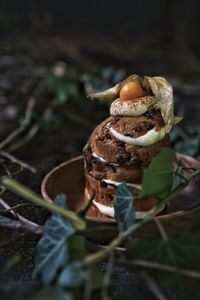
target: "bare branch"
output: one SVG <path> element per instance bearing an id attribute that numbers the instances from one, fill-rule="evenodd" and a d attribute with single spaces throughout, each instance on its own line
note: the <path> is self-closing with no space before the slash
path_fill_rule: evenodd
<path id="1" fill-rule="evenodd" d="M 53 112 L 54 107 L 56 107 L 59 103 L 60 102 L 56 99 L 54 99 L 51 103 L 49 107 L 46 108 L 38 122 L 35 122 L 32 126 L 29 131 L 22 139 L 11 145 L 8 149 L 9 152 L 15 151 L 16 150 L 28 143 L 38 132 L 41 126 L 42 122 L 47 121 L 52 114 Z"/>
<path id="2" fill-rule="evenodd" d="M 131 264 L 135 266 L 143 267 L 147 268 L 161 270 L 159 271 L 164 271 L 189 277 L 193 278 L 200 279 L 200 272 L 193 270 L 184 269 L 171 266 L 172 265 L 161 264 L 157 262 L 152 262 L 138 259 L 138 260 L 129 261 L 129 264 Z"/>
<path id="3" fill-rule="evenodd" d="M 152 219 L 155 223 L 156 224 L 161 236 L 162 237 L 164 241 L 168 241 L 168 237 L 163 225 L 162 224 L 158 218 L 154 217 Z"/>
<path id="4" fill-rule="evenodd" d="M 36 228 L 37 229 L 39 225 L 34 222 L 31 221 L 22 216 L 18 213 L 14 211 L 14 209 L 9 206 L 1 197 L 0 199 L 0 203 L 5 209 L 9 210 L 9 211 L 15 218 L 24 223 L 28 225 L 29 227 L 29 225 Z"/>
<path id="5" fill-rule="evenodd" d="M 141 273 L 140 271 L 140 275 L 143 281 L 143 282 L 150 292 L 152 293 L 156 300 L 167 300 L 167 299 L 163 294 L 161 290 L 157 284 L 156 284 L 155 280 L 146 273 L 147 272 L 142 271 Z"/>
<path id="6" fill-rule="evenodd" d="M 93 200 L 95 196 L 95 193 L 92 194 L 92 195 L 88 200 L 84 206 L 78 211 L 78 215 L 82 217 L 84 217 L 86 214 L 91 205 Z"/>
<path id="7" fill-rule="evenodd" d="M 102 299 L 109 299 L 108 295 L 108 291 L 107 288 L 109 284 L 112 271 L 114 262 L 114 257 L 115 259 L 114 253 L 112 250 L 109 254 L 108 262 L 107 267 L 107 269 L 103 279 L 103 284 L 102 295 Z"/>
<path id="8" fill-rule="evenodd" d="M 31 224 L 32 223 L 26 223 L 21 221 L 13 220 L 9 218 L 2 216 L 0 216 L 0 226 L 6 228 L 10 228 L 10 229 L 26 231 L 26 232 L 33 233 L 37 235 L 41 235 L 43 231 L 43 227 L 39 225 L 36 226 Z"/>
<path id="9" fill-rule="evenodd" d="M 9 153 L 5 151 L 1 150 L 0 153 L 0 155 L 6 158 L 12 162 L 16 163 L 21 166 L 25 169 L 27 169 L 31 171 L 32 173 L 36 173 L 37 172 L 35 168 L 26 163 L 19 159 Z"/>
<path id="10" fill-rule="evenodd" d="M 31 97 L 28 102 L 26 109 L 24 122 L 17 128 L 6 137 L 0 144 L 0 150 L 4 148 L 8 145 L 23 132 L 24 132 L 29 125 L 31 120 L 31 116 L 35 105 L 36 99 L 36 98 Z"/>
<path id="11" fill-rule="evenodd" d="M 84 300 L 89 300 L 91 299 L 92 287 L 92 278 L 91 271 L 92 270 L 88 269 L 88 273 L 87 280 L 85 280 L 84 290 L 83 299 Z"/>
<path id="12" fill-rule="evenodd" d="M 46 85 L 46 79 L 44 78 L 41 80 L 40 80 L 34 91 L 32 95 L 29 99 L 27 104 L 25 113 L 25 117 L 22 123 L 22 124 L 7 136 L 0 144 L 0 150 L 4 149 L 6 147 L 21 134 L 27 129 L 31 122 L 31 119 L 32 115 L 37 99 L 38 95 L 39 95 Z"/>
<path id="13" fill-rule="evenodd" d="M 13 206 L 9 209 L 4 209 L 0 210 L 0 214 L 3 213 L 8 213 L 13 210 L 17 209 L 21 207 L 28 206 L 38 206 L 36 204 L 26 203 L 19 203 L 21 204 L 17 204 Z"/>
<path id="14" fill-rule="evenodd" d="M 63 216 L 69 219 L 77 230 L 84 230 L 86 227 L 86 222 L 82 219 L 74 212 L 70 210 L 68 210 L 60 206 L 53 202 L 50 203 L 46 201 L 40 196 L 38 195 L 30 189 L 21 184 L 14 180 L 9 178 L 3 178 L 1 182 L 2 182 L 3 186 L 7 187 L 8 189 L 24 198 L 29 201 L 39 205 L 47 209 L 52 212 L 60 213 Z"/>

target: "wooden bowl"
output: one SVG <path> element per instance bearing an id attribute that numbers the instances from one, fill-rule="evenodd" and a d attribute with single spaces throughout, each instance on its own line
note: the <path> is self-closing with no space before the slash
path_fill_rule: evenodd
<path id="1" fill-rule="evenodd" d="M 57 194 L 64 193 L 67 195 L 67 202 L 70 210 L 77 212 L 83 205 L 83 198 L 85 182 L 83 164 L 83 156 L 78 156 L 59 165 L 47 174 L 42 183 L 41 189 L 44 199 L 50 202 L 54 199 Z M 163 225 L 166 231 L 169 236 L 179 234 L 187 230 L 192 227 L 200 221 L 200 177 L 190 182 L 188 186 L 173 199 L 165 214 L 156 217 Z M 91 241 L 103 244 L 112 240 L 118 233 L 115 219 L 104 219 L 85 216 L 88 224 L 86 232 L 86 237 Z M 137 236 L 157 236 L 159 233 L 157 226 L 153 219 L 143 226 L 136 232 Z M 187 168 L 195 169 L 200 169 L 200 162 L 191 157 L 181 154 L 177 154 L 178 159 L 181 159 L 183 164 Z"/>

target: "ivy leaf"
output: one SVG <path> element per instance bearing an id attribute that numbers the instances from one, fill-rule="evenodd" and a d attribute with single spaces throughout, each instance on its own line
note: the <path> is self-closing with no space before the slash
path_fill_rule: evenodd
<path id="1" fill-rule="evenodd" d="M 142 197 L 152 196 L 156 196 L 161 199 L 165 198 L 168 194 L 171 188 L 173 181 L 173 168 L 172 164 L 175 158 L 175 151 L 171 148 L 165 148 L 161 150 L 161 151 L 158 155 L 154 157 L 148 167 L 144 169 L 144 173 L 142 183 L 142 189 L 140 193 L 141 198 Z"/>
<path id="2" fill-rule="evenodd" d="M 61 76 L 53 75 L 51 74 L 48 79 L 48 89 L 52 92 L 53 92 L 56 97 L 61 101 L 59 102 L 65 102 L 70 98 L 75 98 L 80 96 L 79 91 L 77 84 L 73 80 L 69 78 L 65 75 Z"/>
<path id="3" fill-rule="evenodd" d="M 67 244 L 66 240 L 75 232 L 75 229 L 70 221 L 62 217 L 58 214 L 54 213 L 50 219 L 45 223 L 44 228 L 44 233 L 42 237 L 38 243 L 36 249 L 36 254 L 35 267 L 34 274 L 39 274 L 42 280 L 45 284 L 49 284 L 54 278 L 58 270 L 64 265 L 68 258 L 68 253 Z M 66 198 L 63 193 L 55 198 L 55 203 L 63 207 L 63 208 L 67 208 L 66 205 Z"/>
<path id="4" fill-rule="evenodd" d="M 134 224 L 135 219 L 135 215 L 133 205 L 133 196 L 132 194 L 127 187 L 128 186 L 124 183 L 123 183 L 118 186 L 116 195 L 114 199 L 114 201 L 115 219 L 116 219 L 119 231 L 123 231 L 127 230 L 130 226 Z"/>
<path id="5" fill-rule="evenodd" d="M 8 272 L 13 268 L 17 266 L 20 262 L 22 259 L 21 255 L 19 254 L 21 253 L 17 253 L 11 257 L 0 270 L 0 277 L 3 273 L 4 275 Z"/>
<path id="6" fill-rule="evenodd" d="M 165 264 L 170 265 L 177 268 L 194 270 L 196 271 L 200 271 L 200 258 L 199 254 L 200 242 L 200 233 L 188 233 L 182 235 L 178 237 L 174 237 L 168 240 L 164 240 L 160 238 L 156 238 L 148 237 L 139 239 L 135 239 L 129 240 L 127 251 L 127 256 L 128 260 L 136 259 L 140 259 L 152 262 L 157 262 L 161 264 Z M 193 283 L 189 278 L 174 274 L 172 274 L 164 271 L 152 270 L 152 275 L 158 280 L 165 283 L 176 284 L 180 284 L 180 287 L 182 287 L 184 281 L 185 289 L 188 282 L 188 287 Z"/>
<path id="7" fill-rule="evenodd" d="M 85 277 L 85 272 L 82 267 L 81 263 L 78 261 L 75 262 L 70 264 L 65 267 L 59 276 L 57 282 L 58 285 L 62 287 L 71 288 L 79 287 L 82 285 L 83 285 Z"/>
<path id="8" fill-rule="evenodd" d="M 177 162 L 179 163 L 178 164 L 173 177 L 173 184 L 171 190 L 172 190 L 176 189 L 179 185 L 185 181 L 184 174 L 183 165 L 181 160 Z"/>
<path id="9" fill-rule="evenodd" d="M 32 298 L 30 299 L 35 300 L 69 300 L 73 300 L 74 298 L 72 294 L 65 290 L 58 287 L 48 287 L 42 290 L 38 293 Z"/>

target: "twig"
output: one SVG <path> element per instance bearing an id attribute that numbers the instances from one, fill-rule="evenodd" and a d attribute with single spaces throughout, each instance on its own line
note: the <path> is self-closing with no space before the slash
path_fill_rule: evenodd
<path id="1" fill-rule="evenodd" d="M 109 299 L 108 295 L 108 291 L 107 289 L 110 282 L 110 279 L 113 267 L 114 261 L 114 253 L 112 250 L 109 254 L 108 265 L 107 263 L 107 268 L 106 272 L 104 276 L 102 286 L 103 284 L 102 293 L 102 299 Z"/>
<path id="2" fill-rule="evenodd" d="M 108 244 L 107 248 L 101 250 L 89 255 L 85 257 L 85 259 L 83 263 L 85 265 L 90 265 L 106 257 L 115 247 L 119 247 L 122 243 L 126 241 L 126 239 L 134 233 L 137 229 L 141 227 L 145 224 L 154 216 L 158 213 L 159 213 L 160 209 L 163 205 L 163 201 L 166 203 L 170 200 L 188 184 L 184 182 L 173 191 L 162 201 L 158 202 L 157 205 L 152 208 L 146 215 L 144 219 L 143 219 L 139 222 L 134 223 L 128 230 L 120 233 L 117 238 L 113 239 L 110 244 Z M 200 175 L 200 170 L 198 170 L 194 172 L 187 178 L 188 182 L 196 177 Z"/>
<path id="3" fill-rule="evenodd" d="M 17 204 L 13 206 L 9 209 L 4 209 L 0 210 L 0 214 L 3 213 L 7 213 L 11 211 L 12 210 L 18 209 L 18 208 L 26 206 L 38 206 L 36 204 L 28 203 L 20 203 L 22 204 Z"/>
<path id="4" fill-rule="evenodd" d="M 0 217 L 0 226 L 3 227 L 12 229 L 17 230 L 22 230 L 28 232 L 35 233 L 33 234 L 41 235 L 43 231 L 42 226 L 38 225 L 36 228 L 36 226 L 29 223 L 26 223 L 22 221 L 13 220 L 7 217 L 1 216 Z"/>
<path id="5" fill-rule="evenodd" d="M 91 205 L 93 200 L 95 196 L 95 191 L 83 207 L 78 211 L 78 215 L 81 217 L 84 217 L 86 214 Z"/>
<path id="6" fill-rule="evenodd" d="M 0 198 L 0 203 L 5 209 L 9 210 L 10 213 L 17 219 L 22 222 L 32 226 L 34 227 L 34 225 L 36 229 L 39 225 L 34 222 L 33 222 L 22 216 L 18 213 L 13 210 L 14 209 L 10 207 L 4 200 Z"/>
<path id="7" fill-rule="evenodd" d="M 122 247 L 117 247 L 113 250 L 116 252 L 126 252 L 127 251 L 126 248 Z M 99 245 L 96 247 L 104 249 L 105 248 L 106 248 L 108 247 L 103 245 Z"/>
<path id="8" fill-rule="evenodd" d="M 163 294 L 161 290 L 156 283 L 154 279 L 149 276 L 145 271 L 141 271 L 143 272 L 140 272 L 140 275 L 143 281 L 143 282 L 148 289 L 153 295 L 156 298 L 154 299 L 161 300 L 167 300 L 167 298 Z"/>
<path id="9" fill-rule="evenodd" d="M 0 195 L 1 195 L 5 192 L 6 188 L 2 186 L 0 186 Z"/>
<path id="10" fill-rule="evenodd" d="M 189 139 L 189 135 L 180 127 L 177 127 L 177 130 L 181 138 L 185 141 L 187 141 Z"/>
<path id="11" fill-rule="evenodd" d="M 3 163 L 1 163 L 1 167 L 3 167 L 5 171 L 6 175 L 7 176 L 11 177 L 12 176 L 10 171 L 7 166 Z"/>
<path id="12" fill-rule="evenodd" d="M 38 96 L 44 88 L 46 85 L 46 78 L 40 80 L 34 91 L 32 95 L 32 97 L 30 97 L 27 104 L 25 113 L 25 117 L 22 123 L 22 124 L 6 137 L 0 144 L 0 150 L 1 150 L 6 147 L 22 133 L 27 129 L 31 122 L 31 120 L 33 112 L 36 102 Z"/>
<path id="13" fill-rule="evenodd" d="M 39 205 L 49 210 L 49 211 L 59 213 L 70 220 L 76 228 L 78 230 L 84 230 L 86 226 L 86 224 L 84 220 L 79 217 L 73 212 L 63 208 L 59 206 L 54 203 L 50 203 L 46 201 L 34 192 L 28 188 L 19 183 L 14 180 L 7 177 L 6 179 L 6 177 L 2 179 L 2 184 L 10 190 L 19 195 L 27 200 Z"/>
<path id="14" fill-rule="evenodd" d="M 200 272 L 192 270 L 184 269 L 171 266 L 172 265 L 161 264 L 157 262 L 152 262 L 144 260 L 139 260 L 139 259 L 137 260 L 129 261 L 128 263 L 133 265 L 136 266 L 142 267 L 159 270 L 181 275 L 188 277 L 199 279 L 200 279 Z"/>
<path id="15" fill-rule="evenodd" d="M 0 153 L 0 155 L 8 159 L 12 162 L 16 163 L 24 168 L 29 170 L 33 173 L 36 173 L 37 172 L 35 168 L 26 163 L 19 159 L 9 153 L 5 151 L 1 150 Z"/>
<path id="16" fill-rule="evenodd" d="M 56 99 L 54 99 L 50 105 L 50 106 L 46 108 L 38 122 L 34 123 L 32 127 L 31 127 L 29 131 L 22 139 L 15 143 L 11 145 L 8 149 L 9 152 L 12 152 L 18 149 L 26 144 L 36 135 L 39 130 L 41 126 L 42 122 L 47 121 L 50 116 L 52 115 L 53 109 L 55 107 L 59 104 L 59 101 Z"/>
<path id="17" fill-rule="evenodd" d="M 91 271 L 89 267 L 87 274 L 88 274 L 87 279 L 86 281 L 85 279 L 84 291 L 83 300 L 90 300 L 91 298 L 92 288 L 92 284 Z"/>
<path id="18" fill-rule="evenodd" d="M 9 144 L 23 132 L 24 132 L 29 125 L 31 121 L 31 118 L 34 107 L 35 106 L 36 98 L 31 97 L 28 102 L 26 109 L 24 122 L 9 135 L 0 143 L 0 150 L 4 148 Z"/>
<path id="19" fill-rule="evenodd" d="M 152 219 L 155 223 L 156 224 L 161 236 L 162 237 L 164 241 L 168 241 L 168 237 L 166 232 L 162 224 L 158 218 L 154 217 Z"/>

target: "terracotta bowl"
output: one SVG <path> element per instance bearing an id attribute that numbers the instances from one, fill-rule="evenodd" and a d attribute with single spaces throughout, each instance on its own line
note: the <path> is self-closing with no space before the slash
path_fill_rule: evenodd
<path id="1" fill-rule="evenodd" d="M 83 156 L 78 156 L 59 165 L 46 175 L 42 183 L 41 191 L 44 199 L 50 202 L 54 199 L 55 196 L 61 193 L 66 193 L 68 205 L 71 210 L 77 212 L 83 205 L 83 196 L 85 183 L 83 167 Z M 163 224 L 166 231 L 169 236 L 179 234 L 189 229 L 199 222 L 200 224 L 200 177 L 193 181 L 180 193 L 172 200 L 170 205 L 164 214 L 156 217 Z M 88 224 L 86 232 L 86 237 L 91 241 L 103 244 L 108 242 L 118 234 L 116 223 L 115 219 L 103 219 L 89 216 L 85 216 Z M 157 226 L 153 219 L 136 232 L 137 236 L 155 236 L 159 234 Z M 178 159 L 181 159 L 185 167 L 195 170 L 200 168 L 200 162 L 191 157 L 181 154 L 177 154 Z"/>

